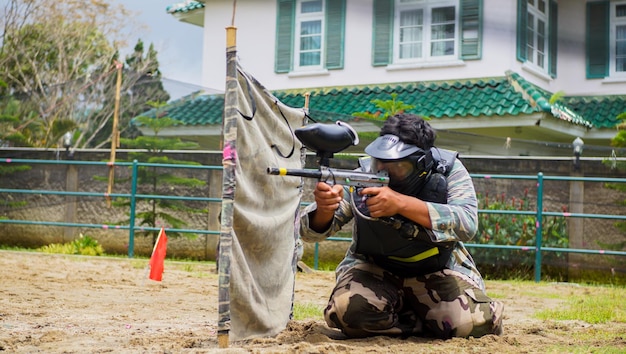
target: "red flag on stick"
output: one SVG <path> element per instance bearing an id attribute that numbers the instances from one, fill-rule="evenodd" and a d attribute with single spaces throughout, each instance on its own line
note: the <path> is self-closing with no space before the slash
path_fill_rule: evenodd
<path id="1" fill-rule="evenodd" d="M 157 281 L 161 281 L 164 268 L 164 260 L 166 255 L 167 241 L 167 237 L 163 227 L 161 229 L 159 235 L 156 242 L 149 262 L 150 270 L 149 279 Z"/>

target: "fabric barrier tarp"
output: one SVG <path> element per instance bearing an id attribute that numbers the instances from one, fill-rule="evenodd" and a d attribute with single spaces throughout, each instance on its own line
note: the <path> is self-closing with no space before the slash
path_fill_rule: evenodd
<path id="1" fill-rule="evenodd" d="M 301 144 L 294 136 L 293 129 L 300 127 L 305 120 L 305 110 L 287 107 L 279 101 L 257 81 L 238 66 L 236 74 L 236 102 L 226 99 L 225 108 L 236 103 L 237 113 L 236 123 L 225 124 L 225 159 L 231 159 L 235 169 L 224 169 L 225 179 L 234 178 L 235 184 L 224 189 L 232 189 L 233 203 L 223 205 L 223 218 L 232 215 L 232 221 L 222 219 L 222 233 L 227 232 L 231 242 L 224 243 L 225 237 L 220 236 L 220 252 L 230 255 L 226 268 L 222 266 L 222 254 L 220 258 L 219 270 L 221 279 L 228 279 L 229 283 L 230 341 L 234 341 L 263 336 L 272 336 L 284 329 L 291 316 L 295 281 L 297 242 L 296 220 L 302 193 L 302 182 L 300 178 L 272 176 L 267 174 L 267 167 L 303 168 Z M 220 301 L 221 311 L 226 308 L 221 295 Z M 228 275 L 221 273 L 228 271 Z"/>

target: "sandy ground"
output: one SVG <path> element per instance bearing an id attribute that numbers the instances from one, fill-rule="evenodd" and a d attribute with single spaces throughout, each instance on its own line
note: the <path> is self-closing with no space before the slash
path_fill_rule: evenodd
<path id="1" fill-rule="evenodd" d="M 541 291 L 534 293 L 532 282 L 522 292 L 516 284 L 504 282 L 488 282 L 488 293 L 506 304 L 505 333 L 501 336 L 490 335 L 480 338 L 441 340 L 412 337 L 404 339 L 384 337 L 354 340 L 335 340 L 321 319 L 293 321 L 276 337 L 231 343 L 228 348 L 218 348 L 216 331 L 217 311 L 217 276 L 214 272 L 214 265 L 205 263 L 183 263 L 166 261 L 163 282 L 148 281 L 146 270 L 147 259 L 141 260 L 67 256 L 5 251 L 0 251 L 0 352 L 15 353 L 318 353 L 536 353 L 567 351 L 571 345 L 574 349 L 587 348 L 591 351 L 609 347 L 626 353 L 626 323 L 592 324 L 576 321 L 541 321 L 532 314 L 542 309 L 563 305 L 568 295 L 578 291 L 589 292 L 588 288 L 563 284 L 542 284 L 535 287 Z M 324 306 L 333 284 L 333 272 L 315 272 L 310 274 L 298 273 L 296 284 L 296 303 Z M 545 296 L 546 293 L 564 294 L 560 296 Z"/>

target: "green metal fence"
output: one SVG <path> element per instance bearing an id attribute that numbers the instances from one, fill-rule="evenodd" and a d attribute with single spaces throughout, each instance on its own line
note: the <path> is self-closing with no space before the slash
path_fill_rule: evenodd
<path id="1" fill-rule="evenodd" d="M 130 202 L 129 217 L 130 215 L 129 225 L 116 225 L 58 222 L 5 219 L 0 219 L 0 223 L 72 227 L 129 230 L 128 257 L 134 257 L 135 230 L 150 231 L 157 231 L 161 228 L 139 226 L 135 225 L 136 205 L 137 199 L 162 199 L 211 202 L 221 202 L 221 198 L 197 197 L 137 194 L 138 167 L 147 167 L 212 170 L 221 170 L 222 166 L 188 165 L 170 164 L 140 163 L 136 161 L 130 162 L 116 162 L 113 166 L 126 166 L 132 169 L 130 193 L 114 193 L 76 192 L 44 190 L 0 189 L 0 194 L 7 193 L 52 195 L 113 198 L 118 197 L 129 198 Z M 112 163 L 107 162 L 60 160 L 43 160 L 2 158 L 0 163 L 9 164 L 46 164 L 69 165 L 89 165 L 113 167 Z M 168 232 L 211 234 L 219 235 L 221 231 L 193 229 L 183 229 L 167 228 Z"/>
<path id="2" fill-rule="evenodd" d="M 517 249 L 535 252 L 535 281 L 539 282 L 541 277 L 542 252 L 556 252 L 590 254 L 626 256 L 626 252 L 619 251 L 563 248 L 543 247 L 541 219 L 545 216 L 556 216 L 572 218 L 592 218 L 622 220 L 626 220 L 626 215 L 615 215 L 557 212 L 543 211 L 543 194 L 544 182 L 548 180 L 614 183 L 626 183 L 626 178 L 602 178 L 559 176 L 544 176 L 542 172 L 535 175 L 499 175 L 471 174 L 472 178 L 479 179 L 535 180 L 537 184 L 536 211 L 488 210 L 479 209 L 479 214 L 503 214 L 534 215 L 536 222 L 535 248 L 526 246 L 479 244 L 469 243 L 464 244 L 469 248 Z M 215 170 L 221 170 L 222 166 L 188 165 L 144 163 L 134 162 L 116 162 L 113 166 L 126 166 L 132 169 L 130 193 L 117 193 L 75 192 L 55 190 L 9 189 L 0 188 L 0 194 L 7 193 L 51 195 L 86 197 L 118 197 L 129 198 L 130 202 L 129 216 L 130 215 L 129 225 L 115 225 L 41 221 L 6 219 L 0 219 L 0 223 L 56 226 L 129 230 L 128 257 L 134 257 L 134 239 L 136 230 L 151 231 L 156 231 L 160 228 L 140 227 L 135 225 L 136 202 L 140 199 L 163 199 L 210 202 L 221 202 L 221 198 L 137 194 L 138 168 L 141 166 L 163 168 Z M 0 164 L 46 164 L 69 165 L 95 165 L 113 167 L 109 162 L 62 160 L 43 160 L 0 158 Z M 169 228 L 169 232 L 208 234 L 220 235 L 220 230 L 180 229 Z M 318 269 L 319 253 L 319 244 L 315 243 L 314 268 Z M 349 242 L 352 238 L 334 237 L 328 237 L 329 241 Z"/>
<path id="3" fill-rule="evenodd" d="M 541 278 L 542 256 L 542 252 L 556 252 L 588 254 L 626 256 L 626 252 L 620 251 L 565 248 L 547 247 L 543 247 L 543 233 L 541 220 L 545 216 L 557 216 L 569 218 L 592 218 L 603 219 L 626 220 L 626 215 L 589 214 L 583 213 L 551 212 L 547 211 L 543 211 L 544 186 L 544 182 L 548 180 L 561 181 L 599 182 L 608 183 L 626 183 L 626 179 L 622 178 L 605 178 L 583 177 L 557 176 L 544 176 L 541 172 L 536 175 L 503 175 L 469 174 L 474 179 L 498 179 L 521 180 L 532 180 L 537 181 L 537 192 L 536 211 L 491 210 L 479 209 L 478 214 L 503 214 L 526 215 L 534 215 L 536 223 L 535 243 L 535 247 L 508 245 L 499 245 L 468 243 L 463 244 L 468 248 L 484 248 L 535 251 L 535 257 L 534 275 L 535 281 L 539 282 Z M 319 262 L 319 243 L 316 242 L 314 252 L 314 268 L 318 270 Z M 345 237 L 330 237 L 326 240 L 333 241 L 338 241 L 349 242 L 353 239 Z"/>

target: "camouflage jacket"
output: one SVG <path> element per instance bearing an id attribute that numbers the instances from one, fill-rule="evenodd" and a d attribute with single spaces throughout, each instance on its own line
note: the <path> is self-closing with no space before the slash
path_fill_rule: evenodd
<path id="1" fill-rule="evenodd" d="M 442 242 L 457 241 L 446 267 L 464 274 L 484 290 L 484 282 L 469 252 L 462 243 L 472 239 L 476 234 L 478 225 L 477 204 L 477 199 L 472 180 L 462 162 L 457 159 L 447 178 L 448 188 L 448 204 L 426 202 L 429 212 L 432 225 L 433 242 Z M 312 203 L 303 209 L 300 216 L 300 234 L 302 239 L 307 242 L 319 242 L 333 235 L 354 217 L 350 200 L 350 193 L 345 189 L 344 198 L 336 212 L 329 229 L 321 233 L 316 232 L 309 227 L 309 219 L 308 214 L 316 210 L 316 204 Z M 341 276 L 346 270 L 359 263 L 371 261 L 367 256 L 355 253 L 355 243 L 354 238 L 345 257 L 336 269 L 337 277 Z M 357 234 L 354 229 L 353 235 Z"/>

